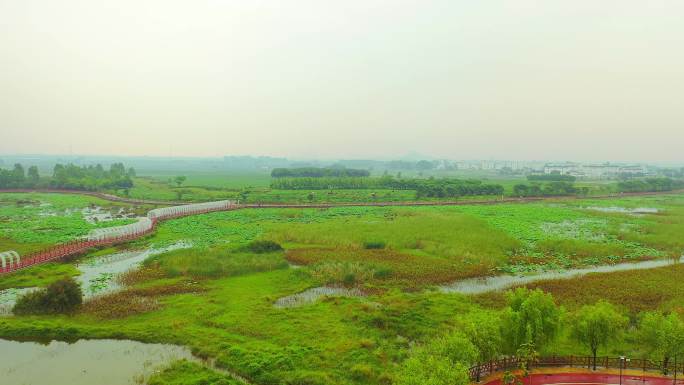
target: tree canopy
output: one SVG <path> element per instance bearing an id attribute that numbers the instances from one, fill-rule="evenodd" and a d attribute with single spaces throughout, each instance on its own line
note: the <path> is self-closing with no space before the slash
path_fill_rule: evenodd
<path id="1" fill-rule="evenodd" d="M 684 356 L 684 324 L 678 314 L 674 313 L 666 315 L 656 312 L 648 312 L 643 314 L 639 324 L 639 339 L 646 352 L 663 361 L 663 372 L 667 375 L 667 366 L 671 359 L 676 355 L 680 355 Z"/>
<path id="2" fill-rule="evenodd" d="M 439 337 L 424 346 L 415 348 L 410 357 L 404 361 L 395 384 L 400 385 L 466 385 L 470 383 L 468 372 L 468 366 L 475 362 L 477 355 L 477 350 L 466 336 L 459 332 L 453 332 L 443 336 Z"/>
<path id="3" fill-rule="evenodd" d="M 571 320 L 570 328 L 573 337 L 576 341 L 590 349 L 593 359 L 594 371 L 596 368 L 596 359 L 598 348 L 607 346 L 610 342 L 618 340 L 623 328 L 627 325 L 628 319 L 619 313 L 612 304 L 604 301 L 600 301 L 593 305 L 586 305 L 581 308 Z"/>
<path id="4" fill-rule="evenodd" d="M 535 347 L 541 348 L 556 337 L 560 328 L 561 310 L 555 303 L 552 296 L 538 289 L 530 290 L 522 287 L 507 293 L 508 307 L 503 314 L 502 333 L 509 353 L 513 353 L 525 343 L 532 343 Z"/>
<path id="5" fill-rule="evenodd" d="M 370 176 L 370 172 L 367 170 L 346 168 L 342 167 L 330 167 L 326 168 L 310 167 L 302 167 L 298 168 L 274 168 L 271 173 L 271 177 L 275 178 L 294 177 L 323 178 L 321 177 L 334 177 L 338 178 L 343 177 L 366 177 Z"/>

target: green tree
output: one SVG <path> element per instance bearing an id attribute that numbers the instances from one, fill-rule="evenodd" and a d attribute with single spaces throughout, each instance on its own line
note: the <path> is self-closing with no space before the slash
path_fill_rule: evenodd
<path id="1" fill-rule="evenodd" d="M 520 364 L 520 368 L 522 373 L 523 379 L 529 376 L 531 385 L 532 381 L 530 374 L 532 364 L 539 362 L 539 355 L 533 342 L 526 342 L 521 345 L 516 351 L 515 355 L 519 360 Z"/>
<path id="2" fill-rule="evenodd" d="M 174 179 L 174 181 L 177 185 L 179 187 L 186 181 L 187 177 L 185 176 L 176 176 Z"/>
<path id="3" fill-rule="evenodd" d="M 421 349 L 413 354 L 408 359 L 404 361 L 394 384 L 397 385 L 466 385 L 470 383 L 467 367 L 460 363 L 455 364 L 446 357 L 433 354 L 428 351 Z"/>
<path id="4" fill-rule="evenodd" d="M 628 323 L 628 319 L 617 311 L 612 304 L 604 301 L 600 301 L 593 305 L 584 305 L 571 320 L 570 328 L 572 336 L 576 341 L 590 349 L 593 359 L 593 369 L 596 370 L 596 360 L 598 349 L 603 346 L 605 347 L 610 343 L 618 340 L 621 336 L 621 332 Z"/>
<path id="5" fill-rule="evenodd" d="M 45 289 L 30 292 L 21 297 L 19 297 L 12 311 L 17 315 L 36 314 L 65 313 L 73 313 L 82 303 L 82 292 L 79 284 L 70 277 L 54 282 Z"/>
<path id="6" fill-rule="evenodd" d="M 478 366 L 495 359 L 500 355 L 502 343 L 501 328 L 501 323 L 499 317 L 487 312 L 474 312 L 469 316 L 467 321 L 464 326 L 465 332 L 474 346 L 477 352 L 476 357 L 476 362 Z M 476 382 L 480 380 L 479 370 L 476 374 Z"/>
<path id="7" fill-rule="evenodd" d="M 502 378 L 502 384 L 505 385 L 523 385 L 521 381 L 509 370 L 506 370 L 503 375 Z"/>
<path id="8" fill-rule="evenodd" d="M 34 184 L 38 182 L 40 178 L 38 168 L 35 166 L 31 166 L 28 168 L 27 175 L 29 180 Z"/>
<path id="9" fill-rule="evenodd" d="M 552 296 L 538 289 L 530 290 L 523 288 L 519 288 L 514 291 L 508 291 L 507 296 L 508 307 L 503 314 L 502 334 L 507 344 L 508 352 L 513 353 L 524 344 L 531 343 L 540 348 L 555 338 L 560 328 L 561 310 L 555 303 Z"/>
<path id="10" fill-rule="evenodd" d="M 477 361 L 478 352 L 477 349 L 470 340 L 463 332 L 456 331 L 435 339 L 426 347 L 428 351 L 441 357 L 446 357 L 453 363 L 461 363 L 464 365 L 469 367 Z"/>
<path id="11" fill-rule="evenodd" d="M 477 359 L 477 350 L 465 334 L 456 331 L 434 339 L 424 346 L 416 348 L 408 359 L 404 361 L 395 385 L 465 385 L 470 383 L 468 368 Z"/>
<path id="12" fill-rule="evenodd" d="M 684 355 L 684 324 L 681 319 L 676 313 L 672 313 L 667 316 L 656 312 L 647 312 L 642 316 L 639 326 L 639 339 L 642 345 L 648 353 L 662 360 L 664 374 L 668 374 L 668 366 L 670 361 L 675 355 L 679 356 Z"/>
<path id="13" fill-rule="evenodd" d="M 14 183 L 18 185 L 15 187 L 22 187 L 19 185 L 25 181 L 25 173 L 24 169 L 22 165 L 18 163 L 15 163 L 12 172 L 12 178 L 14 182 Z"/>

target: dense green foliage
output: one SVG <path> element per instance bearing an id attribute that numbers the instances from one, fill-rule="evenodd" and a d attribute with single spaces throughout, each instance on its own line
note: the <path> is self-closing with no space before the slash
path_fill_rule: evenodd
<path id="1" fill-rule="evenodd" d="M 26 173 L 24 167 L 20 164 L 16 163 L 12 170 L 0 169 L 0 187 L 5 189 L 10 188 L 33 188 L 38 186 L 40 181 L 40 177 L 36 166 L 32 166 L 28 168 L 28 173 Z"/>
<path id="2" fill-rule="evenodd" d="M 524 288 L 519 288 L 508 293 L 507 299 L 509 306 L 503 317 L 503 328 L 504 340 L 510 353 L 514 353 L 522 346 L 527 343 L 533 344 L 536 348 L 544 347 L 555 339 L 559 333 L 561 325 L 561 311 L 555 303 L 552 296 L 540 290 L 528 290 Z"/>
<path id="3" fill-rule="evenodd" d="M 672 191 L 672 190 L 684 187 L 684 181 L 678 180 L 674 180 L 670 178 L 647 178 L 640 180 L 632 180 L 619 182 L 617 186 L 619 192 L 653 192 Z"/>
<path id="4" fill-rule="evenodd" d="M 586 305 L 579 310 L 573 318 L 571 322 L 570 329 L 573 337 L 581 344 L 589 348 L 593 358 L 593 367 L 596 371 L 596 359 L 599 347 L 607 347 L 609 343 L 619 340 L 620 334 L 628 323 L 628 319 L 619 313 L 612 304 L 605 301 L 600 301 L 593 305 Z"/>
<path id="5" fill-rule="evenodd" d="M 31 165 L 26 172 L 22 164 L 15 164 L 12 170 L 0 169 L 0 189 L 7 188 L 17 189 L 30 188 L 52 188 L 89 191 L 127 189 L 133 188 L 133 178 L 136 174 L 133 168 L 126 169 L 122 163 L 113 163 L 107 171 L 99 164 L 92 166 L 79 166 L 72 164 L 58 164 L 54 166 L 52 178 L 48 180 L 41 180 L 37 167 Z"/>
<path id="6" fill-rule="evenodd" d="M 677 356 L 681 357 L 684 356 L 684 323 L 680 317 L 675 313 L 670 313 L 668 316 L 657 312 L 648 312 L 642 315 L 639 326 L 639 340 L 647 350 L 648 352 L 662 360 L 664 374 L 667 374 L 667 365 L 673 357 Z"/>
<path id="7" fill-rule="evenodd" d="M 425 345 L 414 349 L 408 359 L 404 361 L 395 384 L 402 385 L 465 385 L 471 383 L 467 371 L 470 364 L 474 361 L 477 354 L 476 349 L 465 335 L 457 332 L 436 338 Z"/>
<path id="8" fill-rule="evenodd" d="M 328 168 L 306 167 L 300 168 L 274 168 L 271 173 L 271 177 L 275 178 L 294 177 L 319 178 L 326 177 L 340 178 L 347 177 L 366 177 L 370 176 L 370 172 L 366 170 L 345 168 Z"/>
<path id="9" fill-rule="evenodd" d="M 271 180 L 271 188 L 283 190 L 315 190 L 338 189 L 361 189 L 384 188 L 383 180 L 378 178 L 358 177 L 282 177 Z"/>
<path id="10" fill-rule="evenodd" d="M 135 175 L 135 170 L 132 168 L 126 169 L 122 163 L 115 163 L 111 165 L 109 170 L 105 170 L 100 164 L 93 166 L 79 166 L 72 164 L 63 165 L 59 164 L 55 165 L 52 178 L 50 182 L 50 186 L 56 188 L 79 190 L 95 191 L 105 189 L 128 189 L 134 186 L 132 179 Z"/>
<path id="11" fill-rule="evenodd" d="M 536 174 L 528 175 L 527 178 L 528 181 L 552 181 L 569 182 L 571 183 L 576 181 L 576 177 L 570 175 L 566 175 L 558 173 L 550 173 L 548 174 Z"/>
<path id="12" fill-rule="evenodd" d="M 564 181 L 553 181 L 545 184 L 516 184 L 513 188 L 513 195 L 521 197 L 531 197 L 554 196 L 562 196 L 573 195 L 579 193 L 587 194 L 588 190 L 586 187 L 577 189 L 572 182 Z"/>
<path id="13" fill-rule="evenodd" d="M 504 191 L 503 186 L 496 184 L 485 184 L 478 180 L 439 179 L 427 179 L 419 182 L 416 188 L 416 198 L 429 197 L 438 197 L 436 198 L 484 195 L 503 195 Z"/>
<path id="14" fill-rule="evenodd" d="M 465 196 L 492 195 L 503 195 L 504 187 L 498 184 L 486 184 L 479 180 L 443 179 L 428 178 L 424 179 L 399 179 L 388 176 L 374 178 L 334 177 L 312 177 L 282 178 L 274 179 L 271 184 L 271 188 L 286 190 L 368 189 L 416 190 L 416 198 L 445 198 Z"/>
<path id="15" fill-rule="evenodd" d="M 29 292 L 24 295 L 19 297 L 12 311 L 17 315 L 38 314 L 64 314 L 73 313 L 82 303 L 83 298 L 81 289 L 78 283 L 70 277 L 49 284 L 46 289 L 43 289 Z"/>
<path id="16" fill-rule="evenodd" d="M 281 245 L 276 242 L 268 240 L 257 240 L 249 243 L 245 248 L 247 250 L 259 254 L 273 252 L 282 251 L 283 249 Z"/>

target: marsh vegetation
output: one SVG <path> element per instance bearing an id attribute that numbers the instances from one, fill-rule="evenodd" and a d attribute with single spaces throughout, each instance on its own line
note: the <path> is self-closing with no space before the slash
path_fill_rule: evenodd
<path id="1" fill-rule="evenodd" d="M 647 343 L 648 330 L 669 327 L 659 316 L 671 321 L 684 305 L 680 282 L 680 266 L 669 263 L 684 251 L 684 195 L 658 196 L 517 204 L 414 207 L 347 207 L 323 209 L 289 209 L 267 208 L 213 213 L 165 221 L 152 236 L 126 245 L 130 250 L 104 249 L 76 261 L 37 266 L 0 278 L 0 288 L 44 287 L 66 276 L 79 276 L 81 267 L 93 261 L 119 263 L 118 254 L 151 247 L 161 252 L 138 259 L 139 268 L 113 271 L 105 280 L 119 288 L 88 299 L 72 314 L 3 317 L 0 321 L 0 337 L 36 339 L 123 338 L 146 342 L 187 345 L 196 356 L 211 358 L 217 366 L 259 384 L 414 384 L 437 376 L 464 381 L 464 368 L 502 354 L 512 354 L 529 342 L 525 331 L 523 308 L 538 307 L 548 327 L 535 331 L 531 341 L 539 354 L 592 354 L 587 344 L 573 328 L 576 318 L 604 312 L 624 324 L 624 331 L 597 345 L 597 355 L 626 355 L 663 360 L 665 353 L 652 347 L 658 342 Z M 543 291 L 491 291 L 470 295 L 440 292 L 437 287 L 466 279 L 526 276 L 554 271 L 543 280 L 521 280 L 512 283 Z M 192 363 L 176 362 L 147 381 L 152 384 L 195 384 L 234 380 Z M 587 269 L 599 272 L 559 280 L 555 275 L 574 269 Z M 621 270 L 620 263 L 653 264 L 646 270 Z M 186 248 L 162 250 L 182 241 Z"/>

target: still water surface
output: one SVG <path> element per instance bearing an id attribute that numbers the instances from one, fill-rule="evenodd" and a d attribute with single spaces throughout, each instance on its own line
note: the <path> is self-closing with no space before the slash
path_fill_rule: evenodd
<path id="1" fill-rule="evenodd" d="M 127 340 L 80 340 L 74 343 L 53 341 L 46 345 L 34 342 L 19 342 L 0 339 L 0 383 L 10 385 L 116 385 L 143 384 L 156 371 L 175 360 L 184 359 L 198 361 L 187 348 L 173 345 L 159 344 L 148 344 Z"/>

